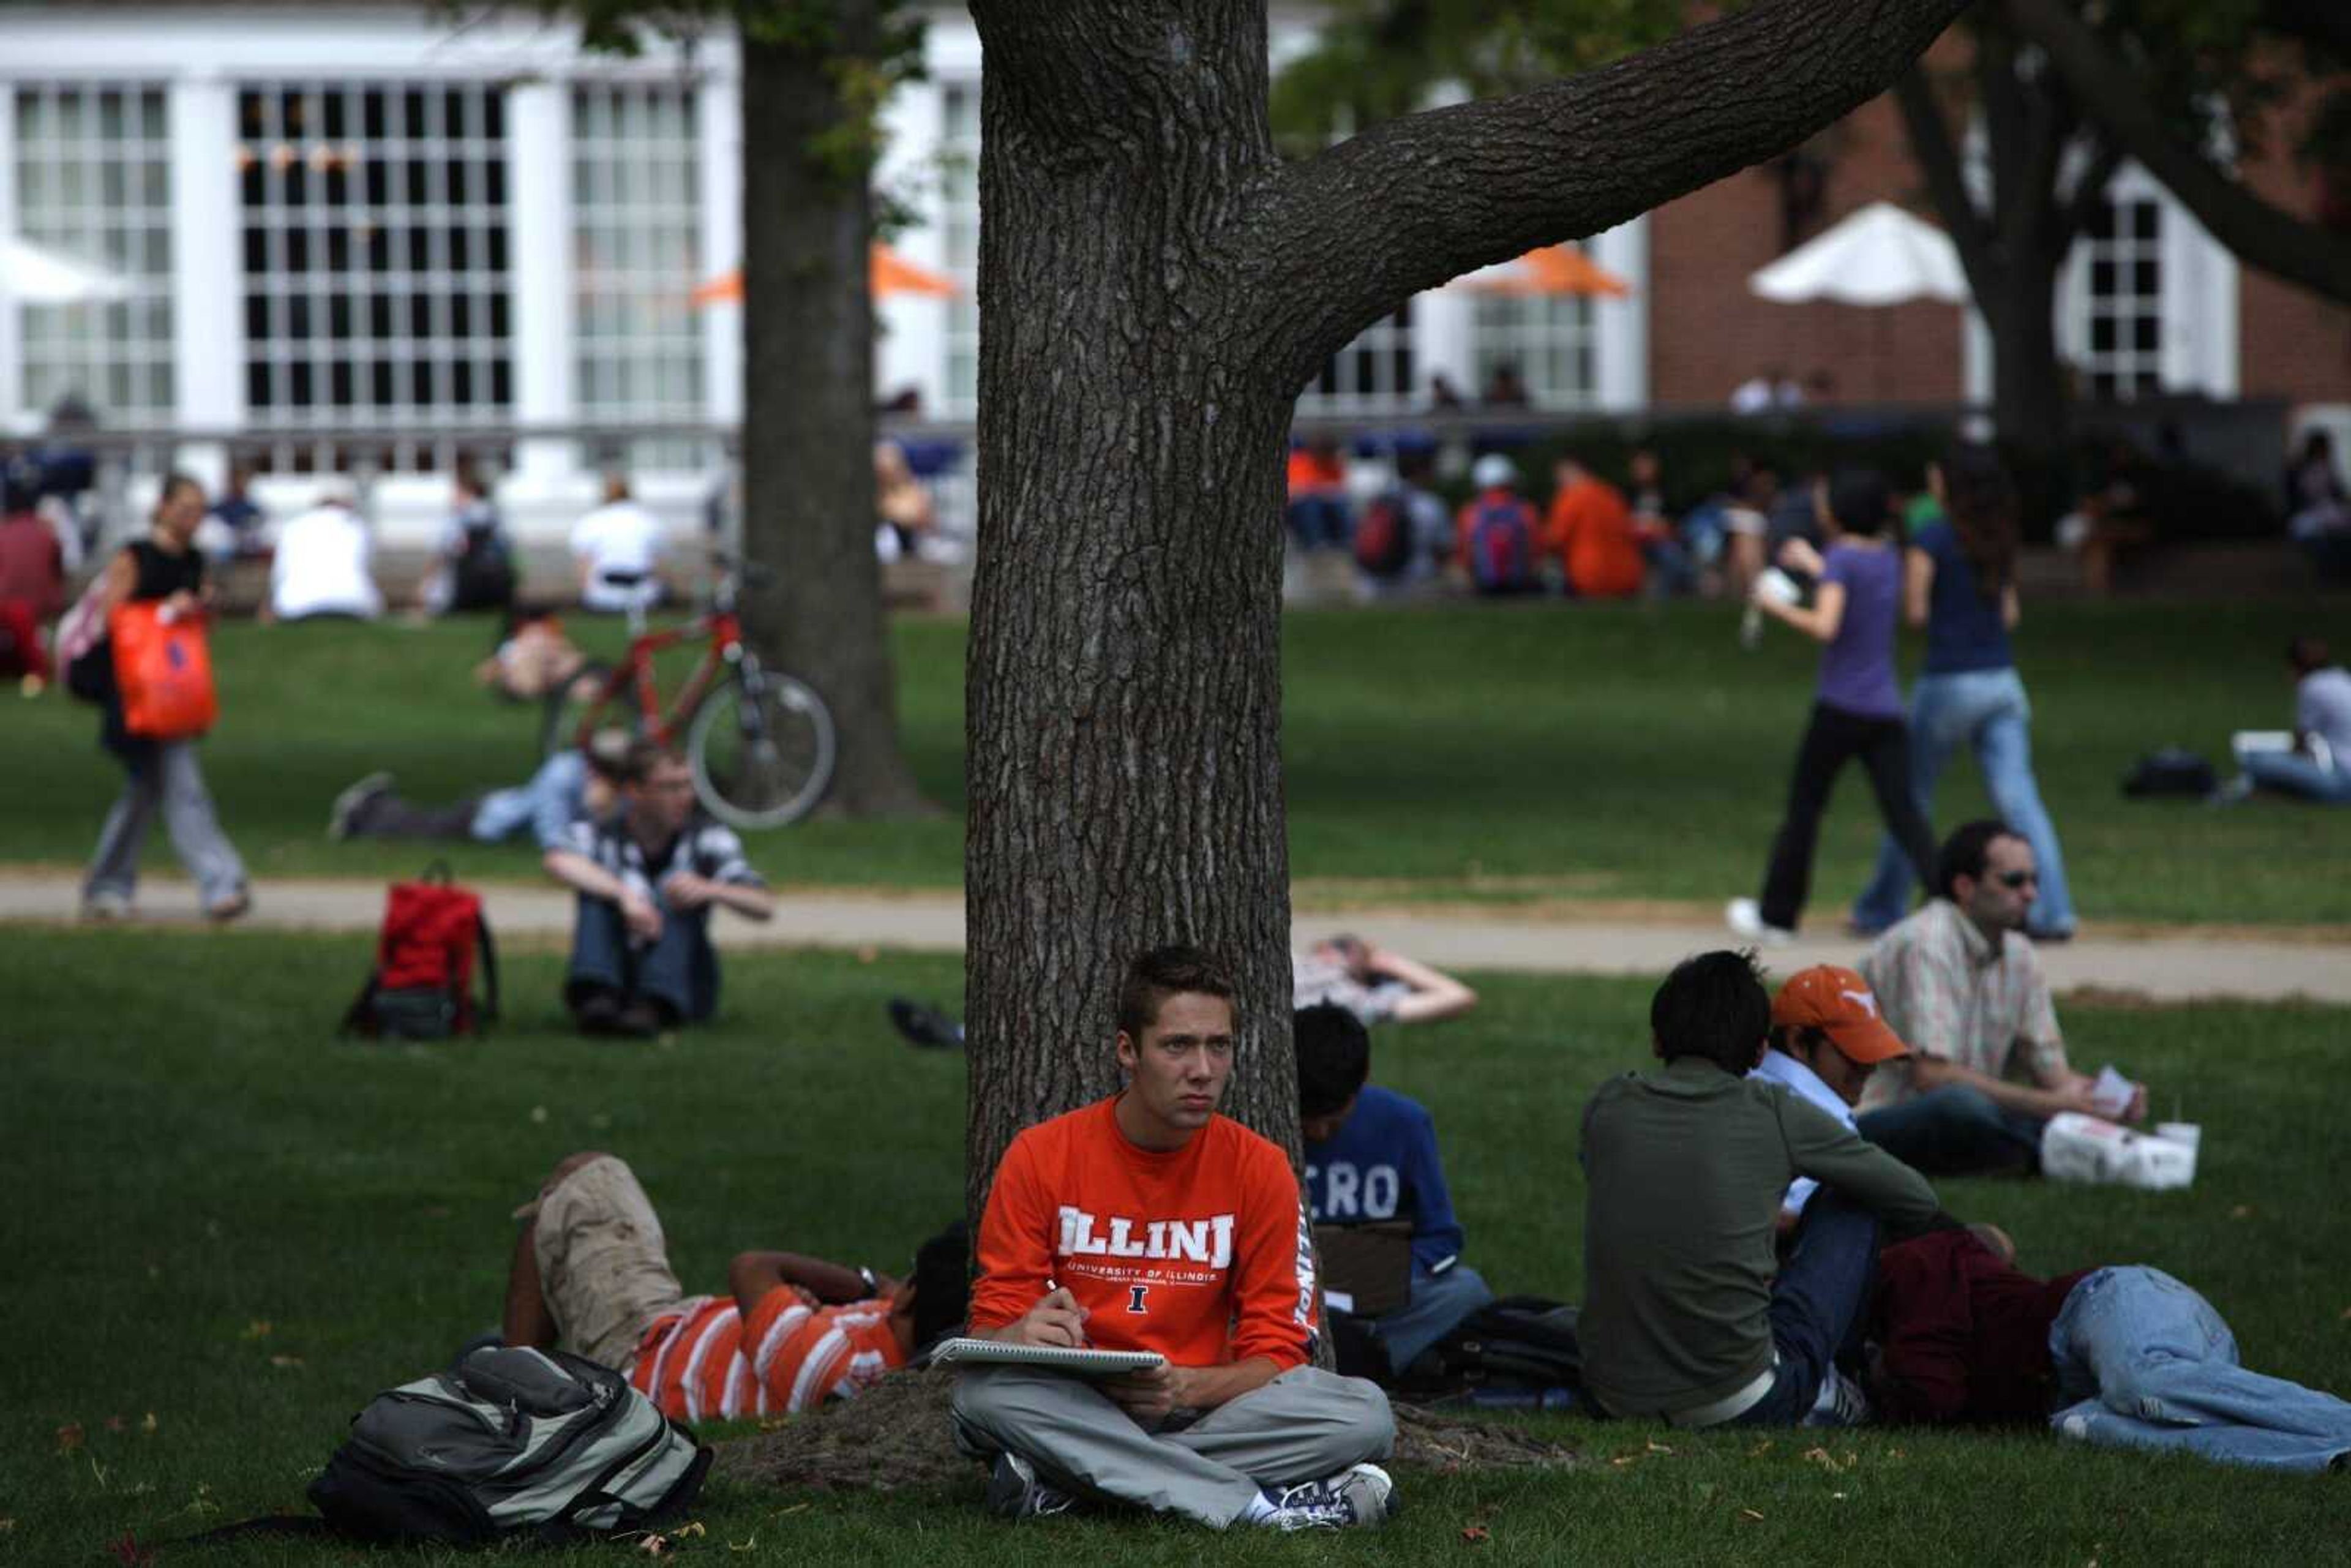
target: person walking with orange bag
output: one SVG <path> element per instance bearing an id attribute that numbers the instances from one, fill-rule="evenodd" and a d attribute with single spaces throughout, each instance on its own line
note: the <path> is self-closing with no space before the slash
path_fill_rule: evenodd
<path id="1" fill-rule="evenodd" d="M 164 480 L 148 538 L 129 544 L 107 564 L 92 609 L 109 634 L 76 661 L 94 664 L 103 711 L 100 743 L 123 764 L 127 779 L 105 821 L 84 885 L 82 908 L 86 919 L 116 919 L 130 912 L 143 841 L 160 811 L 180 860 L 197 882 L 203 912 L 215 922 L 234 919 L 248 911 L 251 900 L 244 863 L 220 827 L 197 756 L 197 742 L 210 710 L 208 668 L 196 695 L 202 704 L 181 720 L 148 718 L 148 710 L 176 706 L 145 701 L 146 692 L 126 693 L 117 675 L 118 635 L 134 621 L 154 622 L 137 630 L 163 636 L 204 614 L 204 562 L 191 542 L 207 510 L 203 486 L 186 475 L 172 474 Z M 140 707 L 141 733 L 135 731 L 126 707 Z M 153 605 L 151 614 L 125 616 L 122 611 Z"/>

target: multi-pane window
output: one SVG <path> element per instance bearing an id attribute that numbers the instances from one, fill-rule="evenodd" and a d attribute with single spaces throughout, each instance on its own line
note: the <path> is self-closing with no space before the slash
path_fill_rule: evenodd
<path id="1" fill-rule="evenodd" d="M 1319 377 L 1299 400 L 1300 411 L 1322 413 L 1374 413 L 1402 410 L 1412 405 L 1416 394 L 1415 302 L 1407 300 L 1396 312 L 1372 324 L 1327 362 Z"/>
<path id="2" fill-rule="evenodd" d="M 970 418 L 977 406 L 979 337 L 977 289 L 979 221 L 978 171 L 980 140 L 979 89 L 976 82 L 946 84 L 942 89 L 941 185 L 941 234 L 945 270 L 959 287 L 946 304 L 944 344 L 944 413 L 951 417 Z"/>
<path id="3" fill-rule="evenodd" d="M 2091 394 L 2101 401 L 2122 401 L 2162 390 L 2163 340 L 2162 207 L 2154 198 L 2136 198 L 2100 204 L 2092 213 L 2081 242 L 2086 317 L 2079 360 Z"/>
<path id="4" fill-rule="evenodd" d="M 572 95 L 572 202 L 575 277 L 575 392 L 579 416 L 587 422 L 695 423 L 705 416 L 704 345 L 693 294 L 704 278 L 697 99 L 691 85 L 601 83 L 576 87 Z M 665 446 L 631 452 L 632 465 L 671 466 L 692 461 L 690 454 Z"/>
<path id="5" fill-rule="evenodd" d="M 104 423 L 167 422 L 174 409 L 172 300 L 171 183 L 165 92 L 160 88 L 118 84 L 19 85 L 14 89 L 15 176 L 17 227 L 25 240 L 108 276 L 126 289 L 120 298 L 65 305 L 25 305 L 22 311 L 20 405 L 47 411 L 68 398 L 80 401 Z"/>
<path id="6" fill-rule="evenodd" d="M 1482 297 L 1475 306 L 1474 371 L 1479 390 L 1491 384 L 1498 371 L 1514 370 L 1535 408 L 1574 409 L 1593 406 L 1597 396 L 1597 356 L 1592 298 L 1574 296 Z"/>
<path id="7" fill-rule="evenodd" d="M 503 420 L 513 402 L 504 89 L 495 83 L 303 82 L 244 86 L 238 98 L 246 397 L 254 423 L 351 426 Z"/>

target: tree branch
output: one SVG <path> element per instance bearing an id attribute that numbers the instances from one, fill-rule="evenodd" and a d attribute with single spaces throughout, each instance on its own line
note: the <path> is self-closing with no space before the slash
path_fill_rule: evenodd
<path id="1" fill-rule="evenodd" d="M 1595 234 L 1794 146 L 1881 90 L 1932 42 L 1968 0 L 1765 0 L 1627 59 L 1526 92 L 1404 117 L 1270 174 L 1234 236 L 1246 309 L 1267 330 L 1268 368 L 1298 383 L 1358 331 L 1415 293 L 1540 245 Z"/>
<path id="2" fill-rule="evenodd" d="M 2172 133 L 2157 102 L 2144 95 L 2128 64 L 2115 55 L 2063 0 L 2005 0 L 2004 10 L 2017 29 L 2040 46 L 2110 143 L 2150 171 L 2226 246 L 2246 264 L 2337 301 L 2351 303 L 2351 243 L 2253 194 Z"/>
<path id="3" fill-rule="evenodd" d="M 1896 81 L 1895 93 L 1913 155 L 1925 178 L 1928 193 L 1958 249 L 1973 294 L 1986 307 L 2003 297 L 1997 282 L 2000 261 L 1991 224 L 1970 194 L 1949 123 L 1923 67 L 1914 67 Z"/>
<path id="4" fill-rule="evenodd" d="M 2125 154 L 2108 137 L 2093 132 L 2093 150 L 2081 175 L 2061 209 L 2054 246 L 2062 253 L 2070 248 L 2089 220 L 2125 159 Z"/>

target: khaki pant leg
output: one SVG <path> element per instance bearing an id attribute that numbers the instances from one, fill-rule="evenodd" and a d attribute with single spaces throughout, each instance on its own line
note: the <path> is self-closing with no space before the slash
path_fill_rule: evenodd
<path id="1" fill-rule="evenodd" d="M 650 1200 L 625 1162 L 609 1155 L 582 1166 L 546 1189 L 522 1216 L 536 1215 L 534 1251 L 544 1297 L 559 1331 L 560 1347 L 625 1373 L 650 1323 L 684 1302 L 684 1295 L 667 1260 L 664 1232 Z"/>

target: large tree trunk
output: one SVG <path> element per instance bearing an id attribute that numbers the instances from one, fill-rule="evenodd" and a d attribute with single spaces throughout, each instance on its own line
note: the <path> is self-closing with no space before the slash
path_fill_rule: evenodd
<path id="1" fill-rule="evenodd" d="M 873 47 L 871 5 L 846 5 L 842 36 L 831 50 L 813 39 L 797 47 L 763 40 L 750 26 L 742 35 L 745 380 L 743 466 L 746 555 L 773 575 L 748 591 L 746 615 L 753 643 L 820 691 L 837 722 L 840 755 L 824 810 L 859 817 L 906 816 L 927 809 L 903 759 L 876 552 L 871 382 L 872 320 L 867 277 L 872 222 L 866 177 L 825 156 L 820 137 L 833 135 L 856 108 L 841 100 L 838 58 Z"/>
<path id="2" fill-rule="evenodd" d="M 1227 0 L 973 0 L 986 53 L 981 163 L 980 543 L 968 665 L 968 1197 L 975 1214 L 1013 1133 L 1114 1086 L 1111 1011 L 1117 976 L 1138 948 L 1181 939 L 1220 950 L 1238 972 L 1239 1050 L 1227 1110 L 1296 1151 L 1295 1078 L 1289 1041 L 1289 910 L 1280 749 L 1280 455 L 1295 397 L 1328 355 L 1411 293 L 1534 245 L 1593 233 L 1797 143 L 1877 91 L 1922 51 L 1965 0 L 1769 0 L 1631 60 L 1521 95 L 1401 118 L 1300 165 L 1278 164 L 1270 142 L 1264 7 Z"/>

